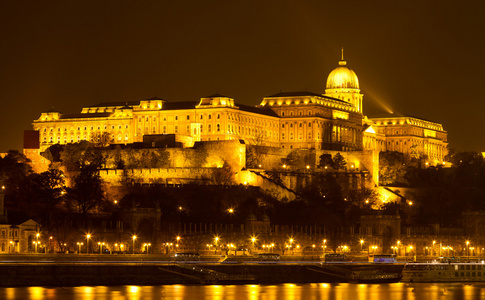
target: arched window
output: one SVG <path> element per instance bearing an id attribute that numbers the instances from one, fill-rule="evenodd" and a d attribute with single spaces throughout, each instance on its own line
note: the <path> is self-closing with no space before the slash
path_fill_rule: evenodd
<path id="1" fill-rule="evenodd" d="M 152 131 L 153 135 L 154 134 L 156 133 L 156 128 L 157 127 L 153 126 Z"/>
<path id="2" fill-rule="evenodd" d="M 175 133 L 178 133 L 178 126 L 175 126 Z"/>
<path id="3" fill-rule="evenodd" d="M 211 132 L 211 124 L 209 124 L 208 127 L 208 132 Z M 210 119 L 210 114 L 209 117 Z"/>
<path id="4" fill-rule="evenodd" d="M 220 124 L 217 124 L 216 127 L 218 132 L 220 132 Z"/>
<path id="5" fill-rule="evenodd" d="M 129 136 L 127 132 L 125 135 L 125 139 L 126 141 L 129 140 Z"/>

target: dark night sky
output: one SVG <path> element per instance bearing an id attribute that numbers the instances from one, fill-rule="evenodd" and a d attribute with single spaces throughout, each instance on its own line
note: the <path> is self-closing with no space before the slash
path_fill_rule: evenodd
<path id="1" fill-rule="evenodd" d="M 364 98 L 364 110 L 369 116 L 380 111 L 379 101 L 397 111 L 442 123 L 449 134 L 450 147 L 459 150 L 485 150 L 485 131 L 483 125 L 485 74 L 485 1 L 294 1 L 290 0 L 268 1 L 73 1 L 7 1 L 0 1 L 0 152 L 22 148 L 22 130 L 32 128 L 31 121 L 53 107 L 65 113 L 77 113 L 84 106 L 102 102 L 140 100 L 155 96 L 171 101 L 194 100 L 218 92 L 235 98 L 236 102 L 251 105 L 258 105 L 263 97 L 282 91 L 307 90 L 323 94 L 328 73 L 337 66 L 342 45 L 349 65 L 358 75 Z"/>

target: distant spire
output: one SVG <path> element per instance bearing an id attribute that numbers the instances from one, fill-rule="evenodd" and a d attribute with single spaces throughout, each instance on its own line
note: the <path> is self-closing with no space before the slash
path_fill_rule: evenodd
<path id="1" fill-rule="evenodd" d="M 339 65 L 341 66 L 345 66 L 346 65 L 346 61 L 344 59 L 344 50 L 342 46 L 341 53 L 341 61 L 339 61 Z"/>

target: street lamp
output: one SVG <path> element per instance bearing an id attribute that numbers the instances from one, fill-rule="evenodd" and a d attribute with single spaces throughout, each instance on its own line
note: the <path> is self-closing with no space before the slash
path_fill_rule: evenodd
<path id="1" fill-rule="evenodd" d="M 217 248 L 218 242 L 220 239 L 220 237 L 219 236 L 215 236 L 214 239 L 215 248 L 215 252 L 214 254 L 218 253 L 217 252 Z"/>
<path id="2" fill-rule="evenodd" d="M 77 242 L 78 247 L 79 249 L 78 253 L 81 254 L 81 246 L 84 244 L 81 242 Z"/>
<path id="3" fill-rule="evenodd" d="M 256 240 L 257 240 L 255 236 L 252 236 L 251 238 L 252 246 L 253 252 L 254 250 L 255 244 Z"/>
<path id="4" fill-rule="evenodd" d="M 89 254 L 89 239 L 91 238 L 91 234 L 87 234 L 86 236 L 87 242 L 87 254 Z"/>
<path id="5" fill-rule="evenodd" d="M 39 240 L 40 233 L 36 233 L 36 245 L 35 250 L 36 248 L 36 254 L 38 252 L 38 248 L 37 247 L 39 246 L 37 246 L 39 243 L 38 238 Z"/>
<path id="6" fill-rule="evenodd" d="M 135 253 L 135 241 L 137 237 L 138 236 L 134 235 L 132 236 L 133 242 L 133 256 Z"/>
<path id="7" fill-rule="evenodd" d="M 434 239 L 432 242 L 433 246 L 432 251 L 434 256 L 435 249 L 434 251 L 436 242 Z"/>
<path id="8" fill-rule="evenodd" d="M 361 253 L 363 250 L 363 245 L 364 241 L 362 238 L 360 241 L 361 249 Z"/>
<path id="9" fill-rule="evenodd" d="M 146 243 L 145 242 L 144 247 L 146 250 L 146 254 L 148 254 L 148 247 L 152 245 L 150 243 Z"/>
<path id="10" fill-rule="evenodd" d="M 469 247 L 470 241 L 467 240 L 466 243 L 467 256 L 469 256 Z"/>

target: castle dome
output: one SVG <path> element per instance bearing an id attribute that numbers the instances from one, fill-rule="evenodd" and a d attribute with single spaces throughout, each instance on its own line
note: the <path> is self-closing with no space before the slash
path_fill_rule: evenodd
<path id="1" fill-rule="evenodd" d="M 343 57 L 343 49 L 342 51 L 342 60 L 339 61 L 339 66 L 330 73 L 327 79 L 326 89 L 338 89 L 342 88 L 351 89 L 359 89 L 359 83 L 358 78 L 354 71 L 347 67 L 347 63 Z"/>

